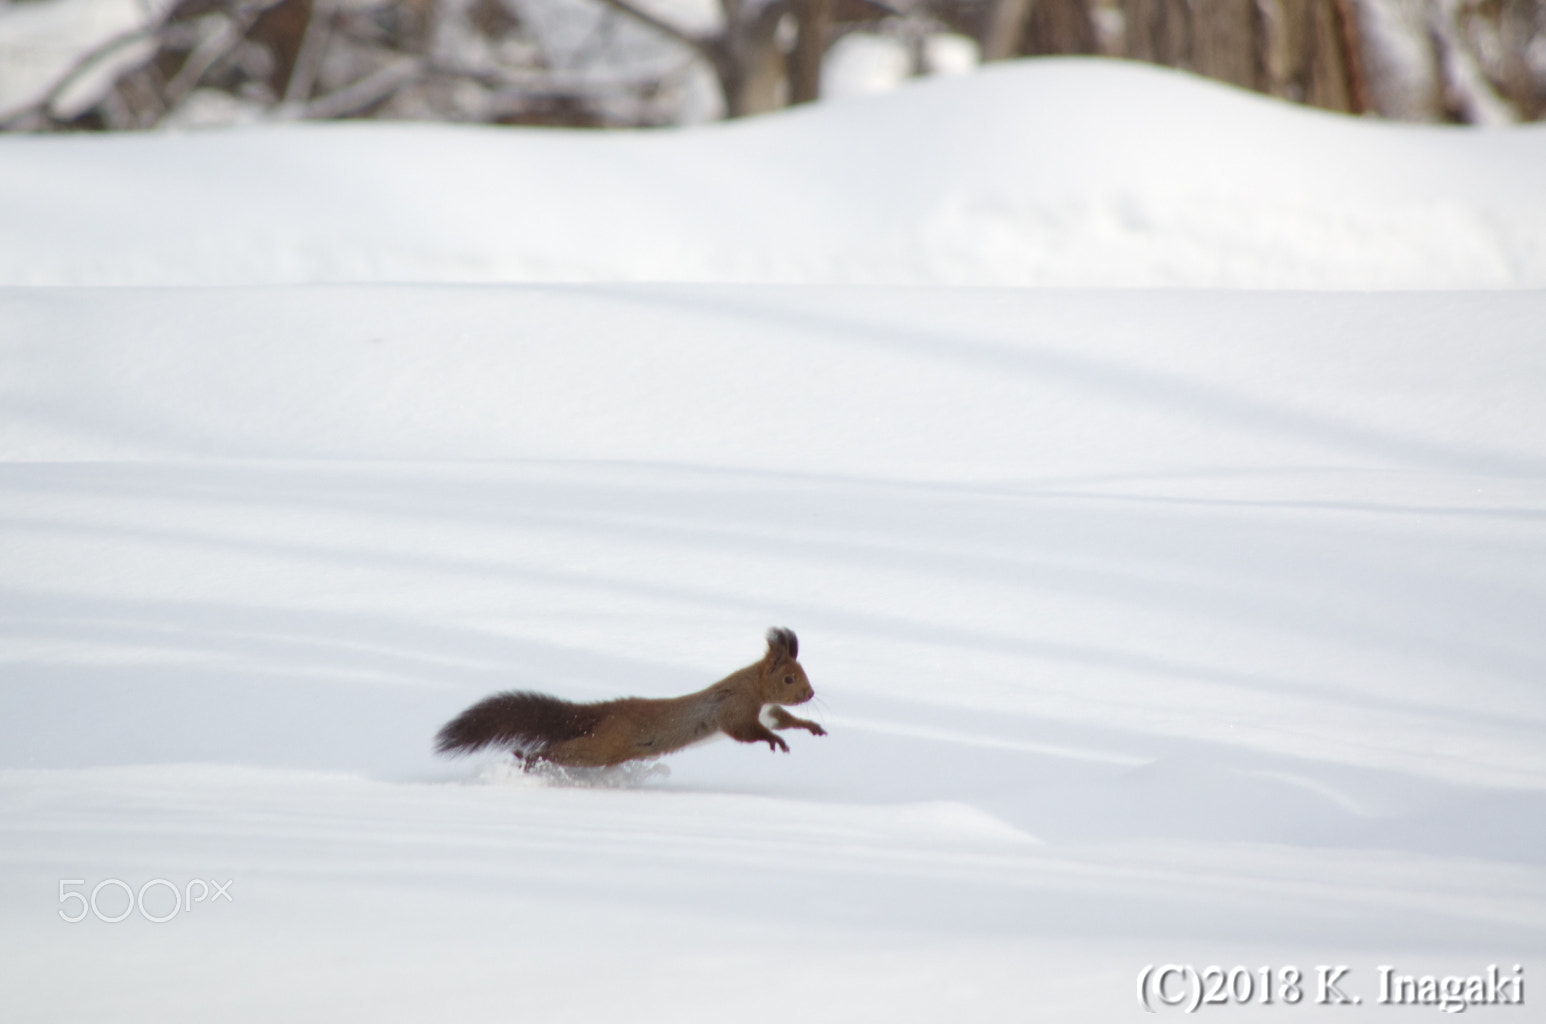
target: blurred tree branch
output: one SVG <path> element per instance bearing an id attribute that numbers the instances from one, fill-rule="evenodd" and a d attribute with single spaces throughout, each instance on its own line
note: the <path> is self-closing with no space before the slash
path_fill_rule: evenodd
<path id="1" fill-rule="evenodd" d="M 24 107 L 7 115 L 0 129 L 144 128 L 164 124 L 229 123 L 233 120 L 377 117 L 581 125 L 669 123 L 682 117 L 691 81 L 713 82 L 722 114 L 737 117 L 817 99 L 835 47 L 852 34 L 870 34 L 907 48 L 914 74 L 930 69 L 932 43 L 947 32 L 973 39 L 981 60 L 1068 53 L 1098 54 L 1169 65 L 1290 100 L 1334 110 L 1433 120 L 1489 122 L 1546 117 L 1546 0 L 721 0 L 714 25 L 689 24 L 644 0 L 175 0 L 147 23 L 90 46 Z"/>

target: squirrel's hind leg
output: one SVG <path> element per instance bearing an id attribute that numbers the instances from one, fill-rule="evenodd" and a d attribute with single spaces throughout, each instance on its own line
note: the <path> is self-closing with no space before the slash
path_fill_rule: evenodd
<path id="1" fill-rule="evenodd" d="M 637 758 L 657 756 L 658 752 L 640 749 L 630 742 L 625 728 L 602 728 L 591 734 L 552 744 L 544 748 L 538 756 L 539 760 L 566 767 L 599 768 L 612 767 Z"/>

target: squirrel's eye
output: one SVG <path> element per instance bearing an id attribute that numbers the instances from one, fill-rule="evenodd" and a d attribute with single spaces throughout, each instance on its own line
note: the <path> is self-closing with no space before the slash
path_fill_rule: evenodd
<path id="1" fill-rule="evenodd" d="M 792 685 L 794 681 L 794 677 L 791 675 L 786 675 L 784 682 L 787 685 Z"/>

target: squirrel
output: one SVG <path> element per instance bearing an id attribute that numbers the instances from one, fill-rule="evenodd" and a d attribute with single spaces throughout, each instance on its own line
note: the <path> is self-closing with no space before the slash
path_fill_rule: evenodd
<path id="1" fill-rule="evenodd" d="M 768 647 L 762 659 L 695 693 L 670 699 L 625 698 L 593 703 L 575 703 L 543 693 L 520 691 L 500 692 L 473 705 L 443 727 L 436 736 L 436 751 L 445 755 L 468 754 L 491 745 L 509 748 L 527 771 L 544 762 L 566 767 L 612 767 L 628 761 L 660 757 L 721 733 L 745 743 L 768 742 L 771 752 L 790 748 L 772 729 L 804 728 L 819 737 L 827 734 L 821 724 L 791 715 L 783 706 L 805 703 L 813 698 L 814 691 L 798 659 L 798 641 L 791 629 L 772 628 L 766 635 Z"/>

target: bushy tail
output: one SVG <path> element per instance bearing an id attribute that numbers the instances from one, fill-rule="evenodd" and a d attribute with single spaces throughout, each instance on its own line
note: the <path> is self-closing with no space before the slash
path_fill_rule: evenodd
<path id="1" fill-rule="evenodd" d="M 527 757 L 535 756 L 552 744 L 587 735 L 594 729 L 604 713 L 600 705 L 575 703 L 541 693 L 521 691 L 509 691 L 491 696 L 472 706 L 443 727 L 436 736 L 436 752 L 447 755 L 467 754 L 491 745 L 507 747 Z"/>

